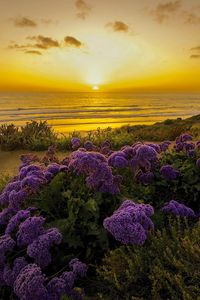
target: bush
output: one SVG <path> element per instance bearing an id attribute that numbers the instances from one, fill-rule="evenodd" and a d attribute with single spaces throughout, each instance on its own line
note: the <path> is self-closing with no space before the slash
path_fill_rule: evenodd
<path id="1" fill-rule="evenodd" d="M 8 125 L 6 124 L 4 124 L 0 126 L 0 146 L 2 150 L 13 150 L 18 148 L 23 145 L 22 144 L 21 134 L 18 128 L 12 124 Z"/>
<path id="2" fill-rule="evenodd" d="M 102 225 L 103 221 L 107 214 L 111 214 L 118 205 L 121 200 L 120 196 L 114 196 L 107 194 L 97 193 L 86 187 L 84 178 L 80 176 L 67 176 L 63 173 L 60 173 L 52 180 L 50 184 L 43 189 L 35 198 L 30 199 L 30 205 L 35 205 L 47 219 L 48 227 L 57 227 L 63 235 L 64 239 L 64 247 L 75 255 L 80 254 L 82 258 L 88 261 L 96 261 L 102 258 L 104 252 L 108 250 L 109 246 L 109 242 L 107 234 Z"/>
<path id="3" fill-rule="evenodd" d="M 33 121 L 26 123 L 26 125 L 22 127 L 21 128 L 21 132 L 23 144 L 25 148 L 32 150 L 43 150 L 47 149 L 50 145 L 54 144 L 56 139 L 56 134 L 55 134 L 50 126 L 49 127 L 46 121 L 35 122 L 37 121 Z"/>
<path id="4" fill-rule="evenodd" d="M 197 299 L 200 294 L 200 250 L 199 246 L 200 240 L 200 225 L 199 223 L 194 227 L 190 229 L 187 226 L 183 229 L 179 221 L 177 223 L 168 227 L 168 229 L 157 230 L 153 236 L 149 239 L 143 247 L 135 246 L 122 246 L 115 250 L 110 252 L 104 259 L 103 264 L 98 270 L 102 287 L 101 288 L 102 295 L 106 295 L 104 299 L 150 299 L 167 299 L 178 300 L 176 299 L 190 300 Z"/>

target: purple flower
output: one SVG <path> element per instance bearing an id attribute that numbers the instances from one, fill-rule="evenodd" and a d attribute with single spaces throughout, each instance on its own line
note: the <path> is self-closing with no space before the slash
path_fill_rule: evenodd
<path id="1" fill-rule="evenodd" d="M 150 205 L 146 206 L 145 204 L 137 204 L 129 200 L 127 200 L 120 206 L 118 210 L 115 211 L 112 216 L 105 219 L 103 223 L 105 229 L 107 229 L 116 239 L 124 244 L 135 244 L 142 245 L 145 241 L 147 237 L 148 231 L 154 228 L 152 221 L 149 217 L 153 214 L 153 209 Z"/>
<path id="2" fill-rule="evenodd" d="M 77 150 L 81 145 L 81 142 L 79 138 L 74 137 L 74 138 L 71 139 L 72 148 L 73 150 Z"/>
<path id="3" fill-rule="evenodd" d="M 190 134 L 184 133 L 186 134 L 182 134 L 180 137 L 181 142 L 185 142 L 190 141 L 192 140 L 192 136 Z"/>
<path id="4" fill-rule="evenodd" d="M 45 178 L 40 178 L 36 176 L 33 175 L 27 176 L 21 181 L 21 185 L 22 189 L 24 187 L 28 187 L 33 191 L 31 192 L 36 192 L 45 182 Z"/>
<path id="5" fill-rule="evenodd" d="M 167 151 L 171 143 L 172 142 L 166 141 L 164 141 L 164 142 L 160 144 L 160 148 L 162 152 L 163 152 Z"/>
<path id="6" fill-rule="evenodd" d="M 156 161 L 157 159 L 157 154 L 156 150 L 152 147 L 147 145 L 142 145 L 136 150 L 136 154 L 137 158 L 141 159 L 145 159 L 151 161 Z"/>
<path id="7" fill-rule="evenodd" d="M 8 205 L 9 203 L 9 192 L 5 192 L 5 190 L 0 196 L 0 205 Z"/>
<path id="8" fill-rule="evenodd" d="M 73 271 L 75 275 L 81 277 L 85 277 L 88 269 L 87 265 L 83 263 L 77 258 L 73 259 L 72 259 L 69 264 L 69 266 Z"/>
<path id="9" fill-rule="evenodd" d="M 53 163 L 48 166 L 46 171 L 52 173 L 53 175 L 57 175 L 55 174 L 59 173 L 60 169 L 60 165 L 56 163 Z"/>
<path id="10" fill-rule="evenodd" d="M 179 152 L 183 150 L 184 146 L 185 145 L 181 142 L 177 142 L 175 146 L 176 153 L 177 152 Z"/>
<path id="11" fill-rule="evenodd" d="M 123 168 L 127 167 L 128 163 L 128 162 L 126 158 L 126 154 L 125 153 L 121 151 L 118 151 L 113 153 L 109 156 L 108 163 L 109 165 L 115 168 Z"/>
<path id="12" fill-rule="evenodd" d="M 158 153 L 162 152 L 161 151 L 161 148 L 159 144 L 147 143 L 146 145 L 150 146 L 151 147 Z"/>
<path id="13" fill-rule="evenodd" d="M 164 212 L 173 214 L 177 216 L 186 217 L 192 217 L 192 218 L 196 216 L 194 212 L 191 208 L 188 207 L 183 204 L 181 204 L 174 200 L 172 200 L 169 202 L 164 204 L 164 207 L 162 209 Z"/>
<path id="14" fill-rule="evenodd" d="M 195 149 L 195 144 L 193 143 L 184 143 L 184 147 L 186 151 L 193 150 Z"/>
<path id="15" fill-rule="evenodd" d="M 19 299 L 24 300 L 48 300 L 48 294 L 47 290 L 44 285 L 45 279 L 46 279 L 41 270 L 36 264 L 29 264 L 23 268 L 17 277 L 14 283 L 14 291 Z"/>
<path id="16" fill-rule="evenodd" d="M 5 189 L 3 190 L 6 192 L 10 192 L 14 190 L 17 191 L 19 191 L 21 187 L 20 186 L 20 181 L 19 180 L 12 182 L 8 183 Z"/>
<path id="17" fill-rule="evenodd" d="M 17 192 L 14 189 L 11 193 L 10 191 L 9 198 L 9 202 L 10 206 L 14 208 L 19 209 L 20 207 L 27 197 L 29 193 L 28 193 L 27 189 L 21 189 L 21 190 Z"/>
<path id="18" fill-rule="evenodd" d="M 7 224 L 7 223 L 12 216 L 18 211 L 12 207 L 8 207 L 4 209 L 0 212 L 0 225 L 4 225 Z"/>
<path id="19" fill-rule="evenodd" d="M 92 151 L 94 149 L 94 145 L 93 144 L 91 141 L 86 141 L 84 144 L 84 148 L 88 151 Z"/>
<path id="20" fill-rule="evenodd" d="M 29 245 L 27 249 L 27 253 L 30 257 L 34 258 L 35 262 L 36 263 L 42 268 L 48 266 L 51 261 L 51 257 L 50 248 L 51 247 L 55 244 L 60 244 L 62 239 L 62 236 L 60 232 L 55 228 L 51 228 L 44 233 L 39 236 L 30 244 Z"/>
<path id="21" fill-rule="evenodd" d="M 70 272 L 63 272 L 61 276 L 59 277 L 62 278 L 64 280 L 65 280 L 66 285 L 68 293 L 73 288 L 75 280 L 76 280 L 77 276 L 73 271 L 68 271 Z"/>
<path id="22" fill-rule="evenodd" d="M 44 230 L 43 225 L 45 220 L 43 217 L 39 217 L 33 216 L 35 217 L 30 217 L 24 221 L 24 222 L 19 225 L 19 229 L 17 233 L 17 243 L 19 247 L 22 247 L 27 246 L 33 242 L 39 235 L 43 234 Z"/>
<path id="23" fill-rule="evenodd" d="M 29 208 L 25 210 L 21 210 L 19 211 L 10 219 L 5 231 L 6 234 L 11 234 L 21 222 L 25 220 L 29 217 L 30 217 L 31 212 L 34 210 L 36 210 L 36 208 Z"/>
<path id="24" fill-rule="evenodd" d="M 18 257 L 20 258 L 16 258 L 14 262 L 13 267 L 12 269 L 6 265 L 4 269 L 3 276 L 3 278 L 7 286 L 13 287 L 15 281 L 17 277 L 23 268 L 28 264 L 25 259 L 24 257 Z"/>
<path id="25" fill-rule="evenodd" d="M 0 237 L 0 256 L 4 255 L 6 252 L 11 251 L 12 251 L 15 246 L 16 243 L 15 242 L 10 236 L 11 235 L 6 234 L 1 236 Z"/>
<path id="26" fill-rule="evenodd" d="M 51 181 L 54 175 L 48 171 L 45 171 L 44 174 L 45 179 L 49 182 Z"/>
<path id="27" fill-rule="evenodd" d="M 171 165 L 164 165 L 166 166 L 162 166 L 160 170 L 162 176 L 167 180 L 174 180 L 178 178 L 176 177 L 178 177 L 180 173 L 174 169 Z"/>
<path id="28" fill-rule="evenodd" d="M 127 146 L 122 147 L 121 150 L 125 155 L 126 160 L 127 159 L 130 159 L 134 157 L 135 153 L 135 149 L 134 151 L 133 147 L 127 145 Z"/>
<path id="29" fill-rule="evenodd" d="M 40 172 L 41 170 L 40 166 L 36 165 L 28 165 L 20 169 L 19 176 L 20 180 L 21 180 L 27 176 L 30 172 Z"/>
<path id="30" fill-rule="evenodd" d="M 60 300 L 62 296 L 66 295 L 66 284 L 65 280 L 59 277 L 55 277 L 51 279 L 47 286 L 48 296 L 48 300 Z"/>

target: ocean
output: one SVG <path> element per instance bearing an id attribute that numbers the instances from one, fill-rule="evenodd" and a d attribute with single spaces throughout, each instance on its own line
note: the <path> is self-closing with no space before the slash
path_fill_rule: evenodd
<path id="1" fill-rule="evenodd" d="M 113 93 L 92 92 L 88 93 L 0 93 L 0 125 L 5 123 L 9 124 L 13 122 L 16 126 L 20 126 L 31 120 L 45 120 L 53 127 L 55 131 L 63 133 L 74 131 L 80 131 L 93 130 L 97 128 L 115 127 L 119 127 L 123 125 L 152 124 L 167 119 L 186 118 L 200 113 L 200 94 L 146 94 L 124 93 Z"/>

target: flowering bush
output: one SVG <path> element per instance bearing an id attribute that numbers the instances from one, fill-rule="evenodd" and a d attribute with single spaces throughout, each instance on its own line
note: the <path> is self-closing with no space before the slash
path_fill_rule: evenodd
<path id="1" fill-rule="evenodd" d="M 116 151 L 112 150 L 112 145 L 108 140 L 102 141 L 98 146 L 90 139 L 83 141 L 73 136 L 71 145 L 74 151 L 60 162 L 57 156 L 55 147 L 51 146 L 42 160 L 31 154 L 21 156 L 22 162 L 17 175 L 2 185 L 0 197 L 0 296 L 1 300 L 14 299 L 48 299 L 56 300 L 68 298 L 75 299 L 82 299 L 84 295 L 83 287 L 88 297 L 92 299 L 105 296 L 95 292 L 101 281 L 95 271 L 96 265 L 101 262 L 104 255 L 111 249 L 125 253 L 125 257 L 134 267 L 130 272 L 127 287 L 123 284 L 123 278 L 116 272 L 126 267 L 129 275 L 129 268 L 120 256 L 121 261 L 115 262 L 117 268 L 106 273 L 109 267 L 110 260 L 107 267 L 103 266 L 105 277 L 114 287 L 111 293 L 111 299 L 129 296 L 149 298 L 147 290 L 151 291 L 151 297 L 157 298 L 182 299 L 181 291 L 174 295 L 165 280 L 162 286 L 155 289 L 156 271 L 165 278 L 166 272 L 170 273 L 174 266 L 168 268 L 165 264 L 166 257 L 161 255 L 167 247 L 169 240 L 170 232 L 168 219 L 178 220 L 182 222 L 179 232 L 184 228 L 187 217 L 189 224 L 188 229 L 191 233 L 192 237 L 191 243 L 196 244 L 196 235 L 192 234 L 199 216 L 200 178 L 199 166 L 200 142 L 193 143 L 191 135 L 183 134 L 177 138 L 174 148 L 167 140 L 160 144 L 138 142 L 128 145 L 124 145 Z M 182 252 L 193 257 L 193 252 L 185 252 L 183 240 L 178 235 L 171 249 L 176 253 L 175 259 L 182 261 Z M 186 283 L 183 287 L 180 283 L 180 290 L 195 299 L 196 294 Z M 157 262 L 156 247 L 158 247 L 158 256 L 165 262 L 162 269 L 161 262 Z M 84 261 L 90 266 L 87 279 L 84 279 L 88 266 L 80 261 Z M 125 252 L 131 250 L 137 257 L 131 257 Z M 120 247 L 120 243 L 131 246 L 126 248 Z M 153 266 L 154 274 L 150 271 L 153 259 Z M 115 275 L 115 283 L 109 278 Z M 118 280 L 116 292 L 114 292 L 116 280 Z M 141 282 L 146 282 L 148 286 L 141 286 Z M 183 274 L 188 273 L 185 268 Z M 189 267 L 190 274 L 194 275 Z M 181 251 L 176 252 L 175 247 Z M 78 290 L 74 285 L 80 286 Z M 160 233 L 159 228 L 164 228 Z M 176 235 L 171 235 L 174 240 Z M 143 270 L 143 258 L 145 266 Z"/>

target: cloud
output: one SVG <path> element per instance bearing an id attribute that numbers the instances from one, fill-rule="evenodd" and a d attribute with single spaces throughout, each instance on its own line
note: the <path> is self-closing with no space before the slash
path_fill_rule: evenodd
<path id="1" fill-rule="evenodd" d="M 15 26 L 18 27 L 36 27 L 37 25 L 36 21 L 34 21 L 34 20 L 27 17 L 18 17 L 20 18 L 12 19 L 12 20 Z"/>
<path id="2" fill-rule="evenodd" d="M 121 21 L 114 21 L 116 22 L 111 22 L 106 24 L 106 27 L 111 27 L 113 31 L 118 32 L 128 32 L 129 30 L 129 26 L 125 23 Z"/>
<path id="3" fill-rule="evenodd" d="M 70 47 L 74 47 L 79 48 L 83 46 L 83 43 L 77 39 L 71 36 L 67 36 L 64 38 L 65 44 L 66 46 Z"/>
<path id="4" fill-rule="evenodd" d="M 198 47 L 194 47 L 189 50 L 195 51 L 199 51 L 200 53 L 200 46 L 196 46 Z"/>
<path id="5" fill-rule="evenodd" d="M 159 3 L 155 9 L 151 12 L 153 14 L 155 21 L 159 22 L 157 23 L 162 23 L 166 20 L 172 15 L 178 11 L 180 11 L 179 10 L 181 6 L 181 0 L 176 0 L 178 1 L 171 1 L 164 3 Z"/>
<path id="6" fill-rule="evenodd" d="M 193 54 L 195 55 L 191 55 L 190 58 L 195 59 L 199 59 L 200 58 L 200 54 Z"/>
<path id="7" fill-rule="evenodd" d="M 75 5 L 77 10 L 77 14 L 76 14 L 78 18 L 83 19 L 83 20 L 87 18 L 87 17 L 90 13 L 92 9 L 92 6 L 87 3 L 86 1 L 82 0 L 76 0 L 75 3 Z"/>
<path id="8" fill-rule="evenodd" d="M 10 49 L 23 49 L 32 47 L 34 45 L 30 44 L 20 45 L 14 42 L 12 43 L 7 47 Z"/>
<path id="9" fill-rule="evenodd" d="M 60 47 L 60 45 L 58 41 L 51 38 L 52 37 L 47 37 L 40 35 L 36 36 L 31 36 L 27 37 L 27 39 L 32 41 L 36 41 L 36 44 L 33 44 L 32 47 L 46 50 L 50 48 L 56 47 L 56 48 Z"/>
<path id="10" fill-rule="evenodd" d="M 35 50 L 28 50 L 24 52 L 27 54 L 37 55 L 41 55 L 43 54 L 39 51 Z"/>
<path id="11" fill-rule="evenodd" d="M 183 13 L 182 14 L 185 20 L 185 23 L 193 25 L 197 25 L 200 24 L 200 15 L 196 14 L 197 13 L 187 11 L 183 11 Z"/>
<path id="12" fill-rule="evenodd" d="M 195 46 L 197 47 L 192 47 L 190 50 L 195 54 L 190 55 L 190 58 L 195 59 L 196 59 L 200 58 L 200 46 Z"/>

